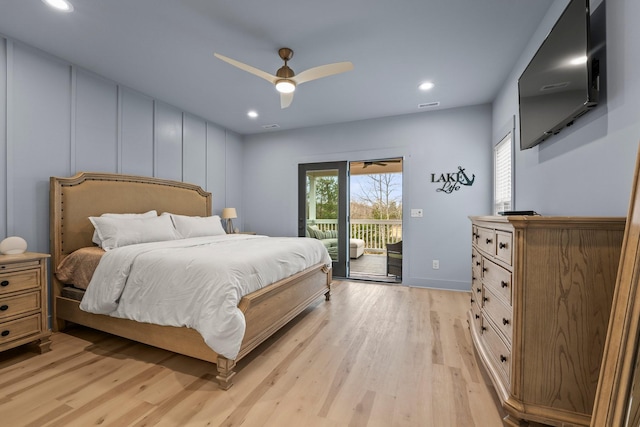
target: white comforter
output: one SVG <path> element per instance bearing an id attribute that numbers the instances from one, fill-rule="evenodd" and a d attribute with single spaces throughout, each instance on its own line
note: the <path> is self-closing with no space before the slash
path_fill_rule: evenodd
<path id="1" fill-rule="evenodd" d="M 185 326 L 197 330 L 211 348 L 219 354 L 234 360 L 239 352 L 245 329 L 245 318 L 237 306 L 242 296 L 321 262 L 331 265 L 331 260 L 325 247 L 319 240 L 310 238 L 274 237 L 235 234 L 211 237 L 203 237 L 127 246 L 107 251 L 100 261 L 80 305 L 84 311 L 162 325 Z"/>

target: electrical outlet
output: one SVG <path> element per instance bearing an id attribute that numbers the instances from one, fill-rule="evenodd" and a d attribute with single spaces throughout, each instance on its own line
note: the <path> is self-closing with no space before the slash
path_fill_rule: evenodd
<path id="1" fill-rule="evenodd" d="M 421 209 L 411 209 L 411 217 L 423 217 L 423 210 Z"/>
<path id="2" fill-rule="evenodd" d="M 432 268 L 435 269 L 439 269 L 439 260 L 433 260 L 432 263 Z"/>

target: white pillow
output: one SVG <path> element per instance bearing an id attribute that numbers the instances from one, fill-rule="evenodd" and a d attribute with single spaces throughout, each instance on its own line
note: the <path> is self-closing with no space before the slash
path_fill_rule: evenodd
<path id="1" fill-rule="evenodd" d="M 174 226 L 178 233 L 184 238 L 210 236 L 225 235 L 226 233 L 221 223 L 221 218 L 217 215 L 206 217 L 178 215 L 167 213 L 163 213 L 162 215 L 170 216 Z"/>
<path id="2" fill-rule="evenodd" d="M 173 225 L 170 218 L 166 216 L 157 216 L 148 218 L 123 218 L 101 217 L 89 217 L 97 232 L 102 243 L 101 247 L 106 251 L 119 247 L 141 243 L 175 240 L 180 238 Z"/>
<path id="3" fill-rule="evenodd" d="M 110 213 L 105 213 L 101 215 L 101 217 L 122 218 L 127 219 L 142 218 L 157 217 L 157 210 L 152 210 L 144 213 L 126 213 L 122 214 Z M 99 246 L 102 246 L 102 243 L 98 235 L 97 231 L 94 230 L 93 236 L 92 238 L 92 242 Z"/>

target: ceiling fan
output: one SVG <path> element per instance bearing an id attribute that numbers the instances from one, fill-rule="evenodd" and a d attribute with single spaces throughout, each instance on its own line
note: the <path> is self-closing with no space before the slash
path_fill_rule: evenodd
<path id="1" fill-rule="evenodd" d="M 388 159 L 390 160 L 378 161 L 367 161 L 363 162 L 363 169 L 373 165 L 382 166 L 387 166 L 388 163 L 396 163 L 401 162 L 401 159 Z"/>
<path id="2" fill-rule="evenodd" d="M 278 50 L 279 57 L 284 61 L 284 65 L 273 75 L 251 66 L 219 54 L 214 52 L 214 56 L 232 65 L 266 80 L 275 85 L 281 96 L 281 108 L 287 108 L 291 103 L 293 99 L 293 94 L 297 85 L 314 80 L 348 71 L 353 69 L 353 64 L 350 62 L 343 62 L 328 64 L 308 69 L 296 75 L 292 69 L 287 64 L 293 55 L 293 51 L 289 48 L 282 48 Z"/>

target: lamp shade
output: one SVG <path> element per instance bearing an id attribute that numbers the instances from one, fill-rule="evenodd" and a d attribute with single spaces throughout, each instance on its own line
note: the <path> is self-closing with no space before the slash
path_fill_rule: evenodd
<path id="1" fill-rule="evenodd" d="M 224 208 L 222 211 L 222 213 L 221 218 L 226 219 L 237 218 L 237 213 L 235 208 Z"/>

